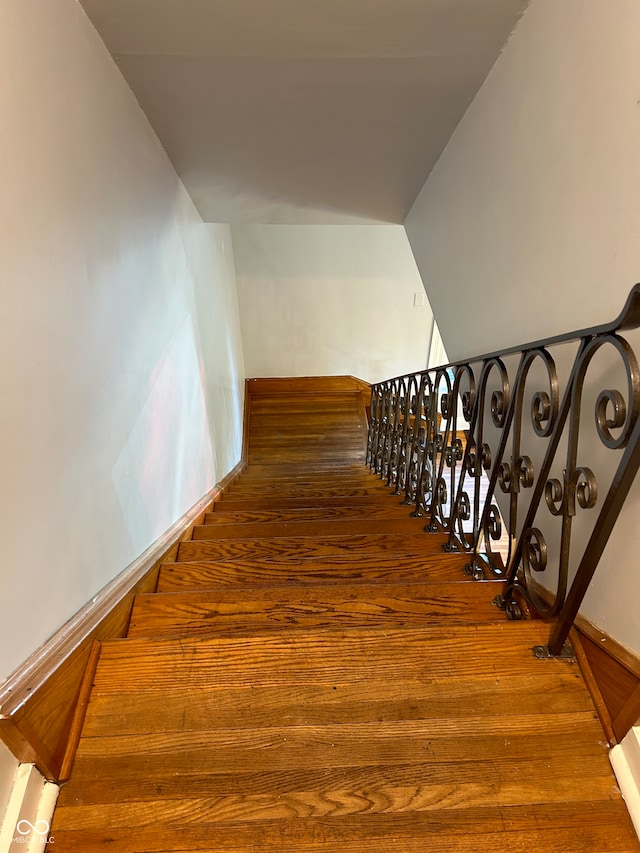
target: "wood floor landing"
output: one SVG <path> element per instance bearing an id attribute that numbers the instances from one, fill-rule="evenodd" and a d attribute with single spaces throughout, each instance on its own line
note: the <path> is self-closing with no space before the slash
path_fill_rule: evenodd
<path id="1" fill-rule="evenodd" d="M 364 465 L 362 395 L 332 379 L 331 393 L 320 393 L 317 379 L 306 394 L 299 379 L 287 395 L 285 380 L 272 380 L 273 394 L 260 385 L 251 401 L 248 466 L 179 551 L 177 562 L 162 566 L 157 593 L 135 599 L 128 638 L 103 642 L 71 779 L 63 788 L 53 820 L 51 851 L 130 853 L 258 853 L 426 853 L 561 853 L 638 853 L 640 847 L 609 766 L 606 740 L 576 662 L 535 660 L 531 648 L 548 640 L 548 625 L 536 622 L 510 622 L 491 604 L 497 584 L 472 582 L 462 575 L 463 556 L 442 553 L 442 537 L 430 535 Z M 340 488 L 341 464 L 345 473 L 345 491 Z"/>

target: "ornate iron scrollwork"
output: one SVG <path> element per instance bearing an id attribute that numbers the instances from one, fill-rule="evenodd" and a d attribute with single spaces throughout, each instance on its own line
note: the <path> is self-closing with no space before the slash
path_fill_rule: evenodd
<path id="1" fill-rule="evenodd" d="M 428 516 L 427 529 L 448 532 L 447 549 L 470 551 L 470 574 L 476 578 L 493 574 L 506 580 L 501 604 L 510 618 L 516 618 L 529 608 L 546 618 L 559 617 L 550 648 L 561 649 L 570 625 L 640 461 L 640 371 L 634 350 L 620 332 L 640 327 L 640 288 L 637 284 L 618 320 L 575 336 L 571 334 L 401 377 L 373 386 L 366 462 L 414 507 L 414 513 Z M 620 381 L 611 381 L 612 371 L 589 371 L 598 353 L 612 355 Z M 556 361 L 560 351 L 566 366 L 567 347 L 573 347 L 571 368 L 560 382 Z M 599 455 L 585 459 L 588 432 L 599 447 Z M 607 451 L 611 451 L 611 470 L 606 470 Z M 577 542 L 574 527 L 581 532 Z"/>

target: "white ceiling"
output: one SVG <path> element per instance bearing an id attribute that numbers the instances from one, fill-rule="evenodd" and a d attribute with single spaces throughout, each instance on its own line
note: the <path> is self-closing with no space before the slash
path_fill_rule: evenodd
<path id="1" fill-rule="evenodd" d="M 344 223 L 376 220 L 401 223 L 456 126 L 478 90 L 529 0 L 81 0 L 157 133 L 204 220 L 213 222 L 292 223 Z"/>

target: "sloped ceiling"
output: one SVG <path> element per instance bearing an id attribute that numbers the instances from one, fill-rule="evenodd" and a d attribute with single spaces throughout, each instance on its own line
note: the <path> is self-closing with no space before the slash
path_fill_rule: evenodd
<path id="1" fill-rule="evenodd" d="M 205 221 L 240 223 L 339 223 L 377 221 L 401 223 L 456 126 L 478 90 L 529 0 L 81 0 L 151 123 Z"/>

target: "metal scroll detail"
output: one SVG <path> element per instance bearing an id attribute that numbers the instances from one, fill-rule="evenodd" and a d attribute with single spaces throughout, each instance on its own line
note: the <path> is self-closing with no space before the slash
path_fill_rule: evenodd
<path id="1" fill-rule="evenodd" d="M 510 618 L 517 618 L 526 609 L 555 622 L 549 649 L 559 654 L 640 463 L 640 368 L 626 332 L 640 327 L 640 285 L 635 286 L 619 318 L 610 324 L 382 382 L 373 386 L 366 461 L 415 513 L 425 517 L 426 529 L 448 533 L 446 550 L 469 553 L 468 573 L 475 579 L 497 577 L 505 580 L 501 603 Z"/>

